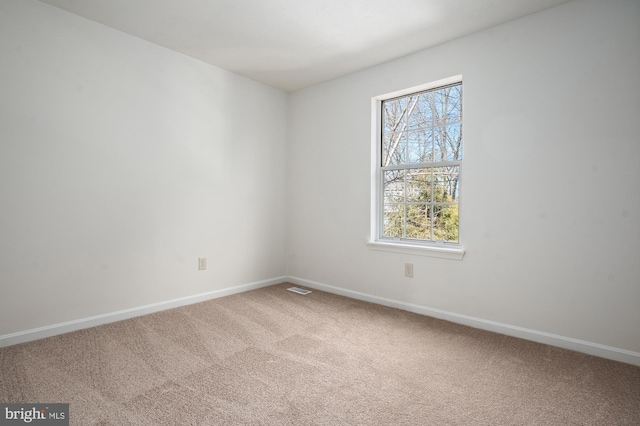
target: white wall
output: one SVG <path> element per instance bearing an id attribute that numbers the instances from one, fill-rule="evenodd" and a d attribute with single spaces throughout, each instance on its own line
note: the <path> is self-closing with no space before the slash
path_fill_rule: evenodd
<path id="1" fill-rule="evenodd" d="M 1 0 L 0 13 L 0 335 L 280 277 L 286 273 L 285 238 L 287 94 L 277 90 L 32 0 Z M 197 272 L 197 257 L 208 257 L 208 271 Z"/>
<path id="2" fill-rule="evenodd" d="M 289 164 L 290 221 L 288 228 L 288 275 L 313 282 L 489 321 L 631 351 L 640 352 L 640 83 L 640 2 L 632 0 L 600 1 L 580 0 L 296 93 L 290 97 Z M 467 252 L 462 262 L 368 250 L 370 219 L 371 97 L 461 74 L 464 79 L 464 150 L 461 203 L 461 241 Z M 415 278 L 404 278 L 403 263 L 413 262 Z"/>

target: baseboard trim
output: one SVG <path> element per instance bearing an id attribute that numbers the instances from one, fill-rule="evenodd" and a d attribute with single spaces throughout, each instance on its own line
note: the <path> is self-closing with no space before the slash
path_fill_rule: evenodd
<path id="1" fill-rule="evenodd" d="M 286 282 L 288 278 L 284 276 L 232 287 L 175 299 L 123 310 L 56 324 L 8 334 L 0 336 L 0 347 L 4 347 L 36 340 L 96 326 L 119 321 L 152 313 L 231 295 Z"/>
<path id="2" fill-rule="evenodd" d="M 640 366 L 640 353 L 581 340 L 524 328 L 455 313 L 442 310 L 371 295 L 325 284 L 292 276 L 288 276 L 287 282 L 298 285 L 381 305 L 391 307 L 464 325 L 549 345 L 634 365 Z"/>
<path id="3" fill-rule="evenodd" d="M 0 348 L 110 323 L 178 307 L 227 296 L 286 282 L 385 306 L 391 307 L 472 327 L 588 354 L 634 365 L 640 366 L 640 353 L 581 340 L 492 321 L 377 296 L 350 290 L 293 276 L 283 276 L 270 279 L 156 303 L 109 313 L 3 335 L 0 335 Z"/>

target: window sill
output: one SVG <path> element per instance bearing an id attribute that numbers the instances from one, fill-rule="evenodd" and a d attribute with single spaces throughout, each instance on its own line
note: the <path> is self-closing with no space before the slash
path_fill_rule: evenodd
<path id="1" fill-rule="evenodd" d="M 438 246 L 415 245 L 390 242 L 384 242 L 377 241 L 373 242 L 368 242 L 367 246 L 372 250 L 406 254 L 432 257 L 455 260 L 462 260 L 465 252 L 462 247 Z"/>

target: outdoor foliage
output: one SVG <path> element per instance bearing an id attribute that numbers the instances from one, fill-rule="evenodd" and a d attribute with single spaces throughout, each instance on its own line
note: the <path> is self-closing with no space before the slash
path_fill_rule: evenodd
<path id="1" fill-rule="evenodd" d="M 462 155 L 462 85 L 458 84 L 383 102 L 382 166 L 383 170 L 384 227 L 383 236 L 425 240 L 458 242 L 458 216 L 459 166 Z"/>

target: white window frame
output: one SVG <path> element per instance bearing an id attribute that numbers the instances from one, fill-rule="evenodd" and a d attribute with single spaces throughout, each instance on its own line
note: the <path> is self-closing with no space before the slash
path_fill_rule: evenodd
<path id="1" fill-rule="evenodd" d="M 372 148 L 371 153 L 371 238 L 368 244 L 370 249 L 404 254 L 419 255 L 449 259 L 462 260 L 465 250 L 460 242 L 456 243 L 439 241 L 410 241 L 398 239 L 382 238 L 383 217 L 381 156 L 382 150 L 382 102 L 389 99 L 400 97 L 462 82 L 462 74 L 418 86 L 373 97 L 371 101 L 372 118 L 371 139 Z M 461 236 L 461 223 L 458 223 L 459 236 Z M 462 166 L 459 173 L 462 174 Z"/>

